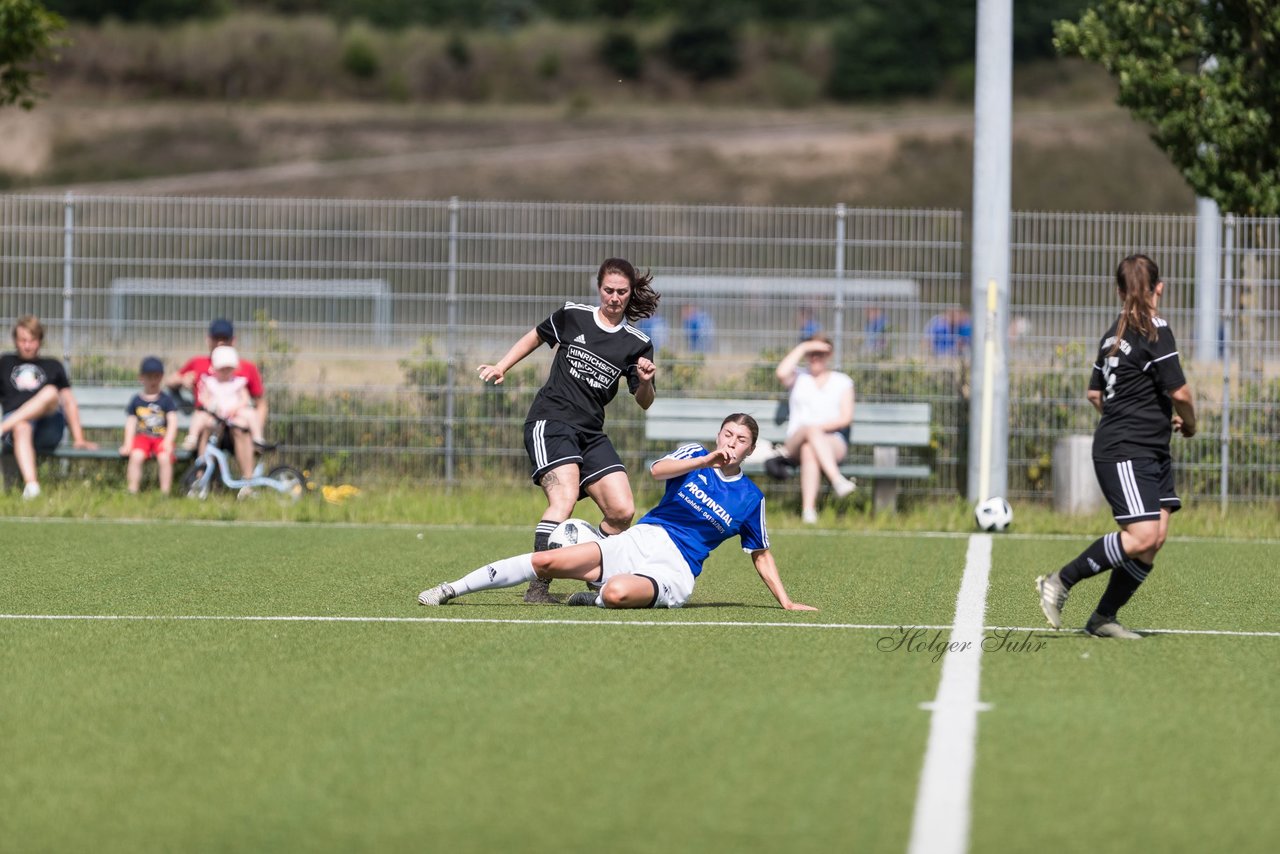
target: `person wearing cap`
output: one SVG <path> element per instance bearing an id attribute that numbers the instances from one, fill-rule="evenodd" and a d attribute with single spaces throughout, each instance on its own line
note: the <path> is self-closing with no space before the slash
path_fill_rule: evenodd
<path id="1" fill-rule="evenodd" d="M 61 442 L 65 431 L 70 430 L 76 449 L 96 449 L 97 445 L 85 439 L 79 417 L 79 411 L 66 370 L 60 360 L 39 357 L 45 333 L 40 321 L 35 315 L 25 315 L 18 318 L 11 330 L 16 352 L 0 355 L 0 399 L 4 414 L 0 429 L 4 450 L 11 450 L 25 484 L 23 498 L 29 500 L 39 497 L 41 491 L 37 476 L 36 454 L 52 452 Z"/>
<path id="2" fill-rule="evenodd" d="M 165 385 L 171 388 L 184 388 L 193 393 L 197 411 L 205 406 L 201 398 L 200 379 L 213 374 L 211 352 L 219 346 L 235 347 L 235 329 L 231 321 L 221 318 L 212 321 L 208 329 L 208 353 L 193 357 L 166 378 Z M 264 434 L 268 411 L 263 383 L 256 365 L 248 359 L 241 358 L 234 374 L 244 378 L 252 403 L 245 416 L 251 426 L 252 435 L 260 440 Z M 254 441 L 249 439 L 236 445 L 237 463 L 242 473 L 248 475 L 254 468 Z M 193 415 L 192 424 L 183 447 L 192 450 L 203 449 L 197 424 L 197 417 Z M 246 435 L 241 431 L 235 431 L 241 436 Z"/>
<path id="3" fill-rule="evenodd" d="M 120 448 L 120 455 L 128 457 L 126 474 L 128 493 L 137 494 L 140 489 L 143 467 L 146 459 L 156 459 L 160 491 L 167 495 L 171 489 L 175 454 L 174 449 L 177 431 L 177 405 L 171 396 L 163 390 L 164 368 L 162 361 L 153 355 L 142 360 L 139 372 L 142 391 L 133 395 L 125 410 L 126 418 L 123 443 Z"/>
<path id="4" fill-rule="evenodd" d="M 243 460 L 242 453 L 246 453 L 251 461 L 255 442 L 261 443 L 261 438 L 255 431 L 255 421 L 252 417 L 252 402 L 245 377 L 236 373 L 240 363 L 237 351 L 229 345 L 221 345 L 214 348 L 210 358 L 213 373 L 200 378 L 197 389 L 202 408 L 193 413 L 191 430 L 199 437 L 201 451 L 216 417 L 239 429 L 230 431 L 238 460 Z M 247 469 L 241 462 L 241 475 L 247 477 L 252 470 L 252 462 Z"/>

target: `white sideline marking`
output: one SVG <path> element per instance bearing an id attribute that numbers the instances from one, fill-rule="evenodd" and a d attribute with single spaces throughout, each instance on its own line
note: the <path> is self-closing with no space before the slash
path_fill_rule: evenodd
<path id="1" fill-rule="evenodd" d="M 898 631 L 904 629 L 945 630 L 953 627 L 944 625 L 910 624 L 805 623 L 772 621 L 693 621 L 549 619 L 438 617 L 350 616 L 328 615 L 146 615 L 0 614 L 0 620 L 53 621 L 185 621 L 260 622 L 469 624 L 590 626 L 607 628 L 648 627 L 674 628 L 687 627 L 730 627 L 847 630 L 881 630 Z M 1140 632 L 1151 634 L 1265 637 L 1280 637 L 1280 631 L 1242 631 L 1138 628 Z M 1046 627 L 984 626 L 984 631 L 1001 631 L 1026 632 L 1050 636 L 1056 634 L 1083 634 L 1083 629 L 1055 631 Z"/>
<path id="2" fill-rule="evenodd" d="M 957 598 L 956 612 L 935 701 L 920 705 L 932 711 L 930 731 L 915 807 L 909 850 L 910 854 L 964 854 L 968 849 L 972 776 L 976 751 L 977 713 L 991 707 L 978 701 L 986 599 L 991 565 L 992 536 L 983 534 L 970 537 L 965 567 Z"/>

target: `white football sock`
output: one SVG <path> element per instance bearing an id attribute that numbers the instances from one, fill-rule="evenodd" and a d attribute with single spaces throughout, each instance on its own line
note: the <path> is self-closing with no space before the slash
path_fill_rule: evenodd
<path id="1" fill-rule="evenodd" d="M 476 569 L 450 585 L 458 595 L 483 590 L 510 587 L 531 581 L 536 577 L 532 562 L 533 553 L 527 553 L 518 556 L 506 558 Z"/>

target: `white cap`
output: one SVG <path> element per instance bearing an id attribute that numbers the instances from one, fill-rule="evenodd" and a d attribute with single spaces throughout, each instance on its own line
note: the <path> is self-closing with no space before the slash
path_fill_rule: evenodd
<path id="1" fill-rule="evenodd" d="M 233 347 L 225 345 L 221 345 L 214 348 L 211 355 L 211 361 L 213 369 L 230 368 L 237 368 L 239 365 L 239 358 L 237 352 Z"/>

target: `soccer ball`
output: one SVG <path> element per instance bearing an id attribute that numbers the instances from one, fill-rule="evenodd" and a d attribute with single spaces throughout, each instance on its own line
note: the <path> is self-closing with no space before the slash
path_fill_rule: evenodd
<path id="1" fill-rule="evenodd" d="M 975 509 L 976 523 L 981 530 L 991 532 L 1002 532 L 1013 522 L 1013 510 L 1003 497 L 993 497 L 985 500 L 977 505 Z"/>
<path id="2" fill-rule="evenodd" d="M 586 521 L 576 518 L 571 518 L 559 524 L 549 535 L 548 542 L 550 548 L 559 548 L 587 542 L 599 541 L 603 538 L 596 528 Z"/>

